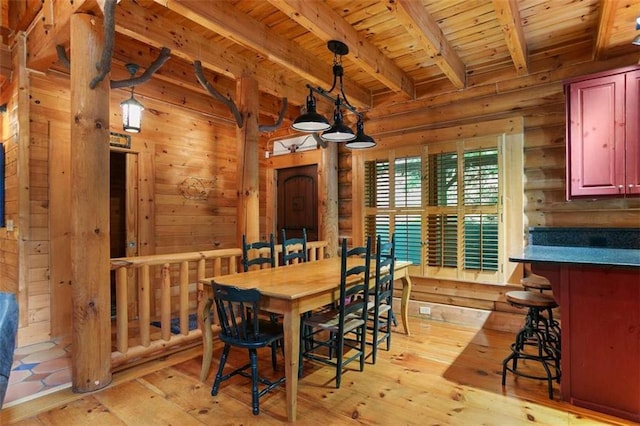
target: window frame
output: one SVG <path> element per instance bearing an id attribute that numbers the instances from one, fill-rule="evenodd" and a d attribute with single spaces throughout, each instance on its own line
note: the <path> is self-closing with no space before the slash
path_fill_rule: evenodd
<path id="1" fill-rule="evenodd" d="M 360 204 L 360 217 L 354 217 L 354 228 L 358 227 L 364 237 L 367 218 L 375 214 L 389 216 L 389 230 L 394 231 L 394 217 L 406 214 L 419 214 L 421 219 L 420 246 L 421 264 L 412 266 L 410 271 L 411 275 L 437 279 L 458 280 L 493 284 L 502 283 L 513 270 L 513 266 L 505 267 L 508 263 L 508 255 L 514 251 L 514 247 L 523 247 L 523 241 L 506 235 L 507 228 L 517 230 L 521 236 L 523 232 L 522 209 L 522 196 L 523 188 L 522 184 L 523 140 L 522 133 L 508 135 L 504 133 L 449 141 L 407 146 L 390 149 L 379 149 L 357 153 L 353 162 L 354 168 L 354 183 L 359 189 L 354 192 L 354 203 Z M 367 161 L 389 161 L 389 187 L 394 188 L 394 170 L 396 159 L 407 157 L 418 156 L 422 158 L 423 178 L 430 154 L 473 151 L 482 149 L 497 149 L 498 183 L 498 201 L 496 205 L 487 206 L 479 205 L 464 206 L 462 191 L 458 191 L 459 202 L 457 207 L 441 206 L 428 206 L 428 187 L 423 185 L 421 207 L 396 208 L 393 190 L 390 189 L 390 206 L 385 209 L 365 206 L 365 165 Z M 463 256 L 464 244 L 457 243 L 458 268 L 429 266 L 427 260 L 427 224 L 428 215 L 441 213 L 462 214 L 487 214 L 496 215 L 497 219 L 498 246 L 497 271 L 490 271 L 460 267 Z M 505 199 L 515 201 L 514 207 L 505 219 Z M 457 233 L 459 240 L 463 233 L 464 219 L 458 221 Z M 458 173 L 458 187 L 462 188 L 463 173 Z M 459 164 L 464 160 L 458 155 Z"/>

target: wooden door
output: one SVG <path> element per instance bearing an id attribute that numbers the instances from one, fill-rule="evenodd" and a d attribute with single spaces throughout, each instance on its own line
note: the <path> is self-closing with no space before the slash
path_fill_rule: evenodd
<path id="1" fill-rule="evenodd" d="M 285 229 L 288 238 L 302 236 L 302 229 L 306 228 L 308 241 L 318 241 L 318 204 L 317 183 L 318 175 L 317 164 L 281 169 L 277 170 L 277 241 L 281 242 L 281 230 Z"/>
<path id="2" fill-rule="evenodd" d="M 625 135 L 624 124 L 625 74 L 616 74 L 583 81 L 571 84 L 569 90 L 568 139 L 569 173 L 567 185 L 569 198 L 576 196 L 617 195 L 622 193 L 624 176 L 624 141 Z"/>

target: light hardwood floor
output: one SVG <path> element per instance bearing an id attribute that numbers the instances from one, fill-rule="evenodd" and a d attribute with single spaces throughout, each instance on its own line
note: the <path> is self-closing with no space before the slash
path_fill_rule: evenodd
<path id="1" fill-rule="evenodd" d="M 411 318 L 412 337 L 405 336 L 401 330 L 394 334 L 391 351 L 380 350 L 376 365 L 367 364 L 364 373 L 354 370 L 345 372 L 341 389 L 335 389 L 332 369 L 305 362 L 304 374 L 299 384 L 298 407 L 298 423 L 306 425 L 378 424 L 383 425 L 557 425 L 632 424 L 627 421 L 576 407 L 558 400 L 559 386 L 555 386 L 555 400 L 548 400 L 546 382 L 508 376 L 506 388 L 501 387 L 501 361 L 508 353 L 513 334 L 415 318 Z M 213 364 L 206 384 L 198 380 L 202 349 L 196 348 L 114 374 L 113 383 L 105 389 L 89 394 L 73 394 L 69 389 L 5 409 L 0 414 L 0 424 L 33 425 L 154 425 L 281 424 L 286 422 L 283 387 L 263 397 L 260 402 L 261 415 L 252 416 L 249 380 L 238 376 L 224 383 L 217 398 L 209 395 L 221 347 L 216 345 Z M 260 372 L 267 376 L 283 375 L 282 358 L 275 374 L 270 367 L 270 352 L 267 348 L 260 356 Z M 247 360 L 246 351 L 232 350 L 229 363 L 236 365 Z"/>

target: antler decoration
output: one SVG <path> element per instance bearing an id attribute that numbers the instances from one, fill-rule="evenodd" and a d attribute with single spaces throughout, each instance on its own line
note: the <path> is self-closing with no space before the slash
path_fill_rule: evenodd
<path id="1" fill-rule="evenodd" d="M 110 89 L 131 87 L 148 81 L 155 72 L 163 66 L 170 57 L 171 50 L 169 48 L 163 47 L 158 56 L 150 66 L 145 71 L 141 76 L 127 79 L 125 80 L 110 80 Z M 56 49 L 60 63 L 68 68 L 70 67 L 70 61 L 63 46 L 57 44 Z"/>
<path id="2" fill-rule="evenodd" d="M 171 51 L 169 48 L 163 47 L 160 52 L 158 56 L 154 61 L 145 71 L 141 76 L 137 77 L 131 78 L 124 80 L 110 81 L 110 89 L 131 87 L 148 81 L 155 72 L 162 67 L 167 60 L 170 59 L 170 55 Z"/>
<path id="3" fill-rule="evenodd" d="M 106 0 L 104 6 L 104 37 L 105 41 L 103 50 L 100 61 L 97 65 L 98 75 L 91 80 L 90 84 L 90 88 L 93 89 L 98 85 L 111 70 L 111 60 L 114 48 L 115 30 L 115 7 L 117 3 L 117 0 Z"/>
<path id="4" fill-rule="evenodd" d="M 288 100 L 285 96 L 282 99 L 282 105 L 277 121 L 272 125 L 259 125 L 259 131 L 262 132 L 271 132 L 276 130 L 282 123 L 288 104 Z"/>
<path id="5" fill-rule="evenodd" d="M 243 125 L 243 118 L 237 107 L 231 97 L 227 98 L 217 91 L 207 80 L 204 75 L 201 63 L 201 61 L 196 60 L 194 64 L 195 73 L 198 81 L 208 92 L 210 94 L 219 101 L 226 105 L 230 110 L 234 116 L 237 124 L 240 129 Z"/>

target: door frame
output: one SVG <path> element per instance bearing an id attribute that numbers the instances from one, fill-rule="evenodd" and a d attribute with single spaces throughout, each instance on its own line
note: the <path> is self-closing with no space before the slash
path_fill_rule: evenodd
<path id="1" fill-rule="evenodd" d="M 329 244 L 327 252 L 331 258 L 337 255 L 338 239 L 338 226 L 337 155 L 337 144 L 329 144 L 328 148 L 293 153 L 270 157 L 267 161 L 266 170 L 266 211 L 265 216 L 266 222 L 265 231 L 266 235 L 272 233 L 277 236 L 277 174 L 279 169 L 310 165 L 317 165 L 318 177 L 317 182 L 318 236 L 319 240 L 326 240 Z"/>

